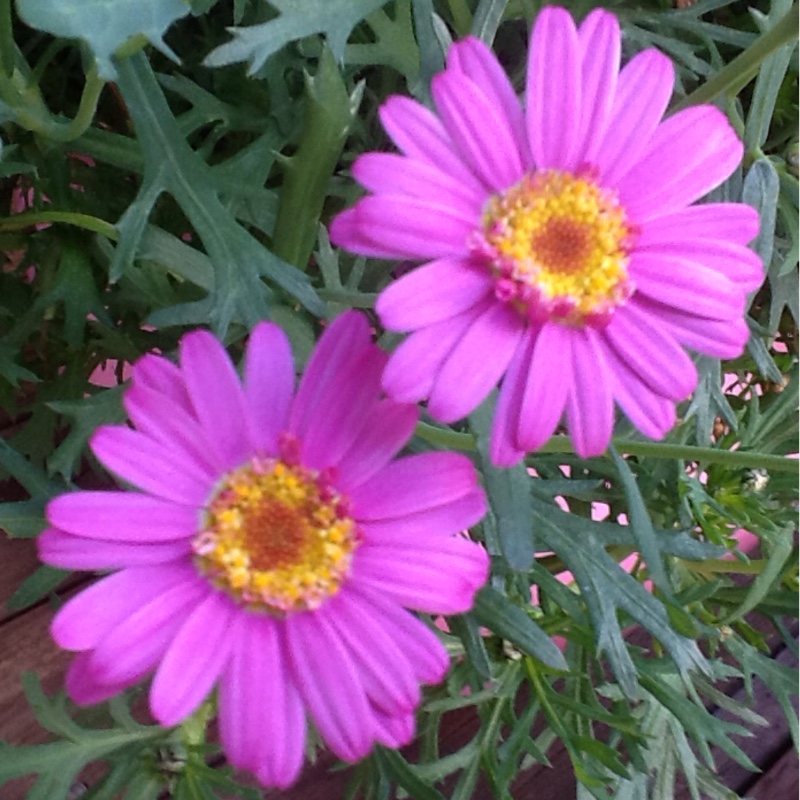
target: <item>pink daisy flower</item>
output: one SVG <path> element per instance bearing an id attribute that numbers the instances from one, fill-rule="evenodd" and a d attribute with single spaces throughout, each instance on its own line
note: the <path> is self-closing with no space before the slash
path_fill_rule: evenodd
<path id="1" fill-rule="evenodd" d="M 44 562 L 69 569 L 116 570 L 68 602 L 53 619 L 52 634 L 60 647 L 79 652 L 65 679 L 70 696 L 79 704 L 99 703 L 155 671 L 149 696 L 152 714 L 164 727 L 179 724 L 217 688 L 220 740 L 233 766 L 253 772 L 264 785 L 289 786 L 303 764 L 307 714 L 331 750 L 347 761 L 359 760 L 376 742 L 396 748 L 412 738 L 421 684 L 439 683 L 449 667 L 448 655 L 436 635 L 406 608 L 442 615 L 467 612 L 488 574 L 488 556 L 481 546 L 455 534 L 482 519 L 486 502 L 471 461 L 457 454 L 434 452 L 394 458 L 411 436 L 419 412 L 412 406 L 381 398 L 380 377 L 386 362 L 362 315 L 351 311 L 333 322 L 322 337 L 295 394 L 292 355 L 285 335 L 274 324 L 261 323 L 250 337 L 241 384 L 223 346 L 208 332 L 189 332 L 180 342 L 180 366 L 148 354 L 136 364 L 124 404 L 136 429 L 114 425 L 97 430 L 91 448 L 107 468 L 140 491 L 83 491 L 59 496 L 48 505 L 49 528 L 39 538 L 39 554 Z"/>
<path id="2" fill-rule="evenodd" d="M 698 383 L 695 366 L 684 348 L 723 359 L 739 356 L 749 336 L 744 317 L 746 295 L 762 283 L 762 263 L 746 245 L 758 233 L 758 213 L 744 204 L 691 205 L 734 172 L 744 149 L 724 115 L 711 105 L 689 108 L 662 121 L 675 82 L 670 60 L 653 49 L 638 54 L 620 71 L 620 30 L 614 15 L 594 10 L 577 29 L 567 10 L 551 7 L 540 12 L 532 33 L 524 110 L 491 50 L 472 37 L 451 47 L 446 70 L 431 84 L 437 114 L 408 98 L 391 97 L 380 110 L 382 124 L 403 155 L 368 153 L 354 163 L 353 176 L 372 193 L 333 220 L 331 237 L 339 245 L 371 257 L 430 261 L 388 286 L 375 307 L 386 329 L 412 333 L 393 353 L 383 377 L 383 387 L 394 400 L 413 403 L 427 398 L 430 415 L 446 423 L 468 415 L 503 378 L 490 446 L 494 463 L 508 466 L 545 443 L 563 419 L 579 456 L 603 453 L 611 437 L 615 402 L 644 435 L 660 439 L 675 423 L 675 403 L 688 397 Z"/>

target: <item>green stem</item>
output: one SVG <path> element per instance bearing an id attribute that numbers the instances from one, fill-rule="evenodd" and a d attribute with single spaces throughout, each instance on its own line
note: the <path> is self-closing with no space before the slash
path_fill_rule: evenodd
<path id="1" fill-rule="evenodd" d="M 473 17 L 466 0 L 448 0 L 448 6 L 453 19 L 454 27 L 460 38 L 470 33 L 473 21 Z"/>
<path id="2" fill-rule="evenodd" d="M 114 225 L 94 216 L 79 213 L 56 211 L 45 211 L 20 214 L 5 218 L 0 218 L 0 230 L 12 230 L 25 228 L 45 223 L 64 223 L 100 234 L 113 241 L 117 241 L 118 233 Z"/>
<path id="3" fill-rule="evenodd" d="M 677 104 L 673 111 L 677 111 L 693 105 L 710 102 L 720 94 L 729 91 L 734 87 L 741 87 L 756 75 L 761 64 L 766 58 L 781 47 L 797 39 L 798 23 L 800 19 L 798 12 L 798 5 L 794 4 L 784 17 L 779 20 L 773 28 L 762 35 L 737 57 L 723 68 L 716 75 Z"/>
<path id="4" fill-rule="evenodd" d="M 319 296 L 325 301 L 337 303 L 348 306 L 352 308 L 373 308 L 378 295 L 375 293 L 368 293 L 354 292 L 345 290 L 327 289 L 317 289 Z"/>
<path id="5" fill-rule="evenodd" d="M 682 566 L 691 572 L 712 574 L 717 573 L 743 574 L 760 574 L 768 561 L 762 559 L 743 562 L 736 560 L 714 559 L 710 559 L 700 562 L 689 561 L 681 559 Z"/>
<path id="6" fill-rule="evenodd" d="M 755 452 L 730 451 L 700 446 L 667 444 L 656 442 L 636 442 L 616 438 L 611 441 L 621 453 L 646 457 L 676 459 L 711 464 L 719 464 L 736 468 L 764 469 L 774 472 L 798 473 L 800 464 L 799 460 Z M 420 422 L 416 428 L 416 434 L 430 443 L 449 448 L 469 451 L 477 449 L 475 439 L 471 434 L 461 433 Z M 535 454 L 574 454 L 572 443 L 567 436 L 557 436 L 552 438 L 539 449 Z"/>
<path id="7" fill-rule="evenodd" d="M 13 35 L 11 4 L 11 0 L 0 0 L 0 70 L 5 77 L 10 77 L 13 73 L 16 57 L 16 48 Z"/>
<path id="8" fill-rule="evenodd" d="M 52 122 L 50 128 L 46 134 L 48 138 L 61 142 L 71 141 L 79 137 L 91 126 L 96 110 L 100 95 L 105 85 L 105 81 L 98 76 L 97 68 L 93 65 L 87 74 L 78 110 L 74 119 L 65 124 Z"/>

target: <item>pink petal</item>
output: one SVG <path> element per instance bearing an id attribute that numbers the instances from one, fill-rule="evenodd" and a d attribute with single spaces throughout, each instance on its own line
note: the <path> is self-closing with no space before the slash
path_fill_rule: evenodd
<path id="1" fill-rule="evenodd" d="M 470 327 L 446 358 L 439 373 L 435 378 L 427 410 L 435 419 L 448 423 L 463 418 L 477 407 L 497 384 L 508 366 L 524 330 L 524 325 L 520 315 L 512 308 L 502 303 L 493 303 Z"/>
<path id="2" fill-rule="evenodd" d="M 240 466 L 252 454 L 253 446 L 250 440 L 246 406 L 239 378 L 222 344 L 212 335 L 205 331 L 197 330 L 184 335 L 179 346 L 181 363 L 187 386 L 196 415 L 206 433 L 208 443 L 226 470 Z"/>
<path id="3" fill-rule="evenodd" d="M 359 360 L 374 348 L 368 323 L 364 315 L 354 310 L 341 315 L 327 327 L 314 349 L 299 385 L 289 416 L 288 430 L 302 441 L 326 412 L 324 401 L 338 384 L 340 375 L 347 371 L 355 361 Z"/>
<path id="4" fill-rule="evenodd" d="M 648 437 L 661 440 L 674 425 L 676 420 L 675 406 L 673 402 L 654 392 L 650 387 L 643 383 L 617 354 L 613 348 L 607 348 L 604 353 L 609 369 L 614 397 L 635 427 Z"/>
<path id="5" fill-rule="evenodd" d="M 750 332 L 743 318 L 731 320 L 712 320 L 683 313 L 678 309 L 648 300 L 641 296 L 636 302 L 639 307 L 646 310 L 662 329 L 683 345 L 699 353 L 718 358 L 731 359 L 741 355 L 750 336 Z"/>
<path id="6" fill-rule="evenodd" d="M 122 683 L 133 684 L 151 671 L 162 659 L 193 608 L 208 594 L 211 588 L 199 575 L 195 574 L 169 588 L 145 603 L 106 633 L 94 651 L 92 662 L 95 673 L 103 683 Z"/>
<path id="7" fill-rule="evenodd" d="M 288 617 L 283 628 L 292 677 L 324 741 L 337 756 L 348 761 L 358 761 L 372 748 L 372 735 L 369 706 L 363 684 L 363 676 L 343 642 L 318 613 L 303 613 Z"/>
<path id="8" fill-rule="evenodd" d="M 472 36 L 468 36 L 463 40 L 452 45 L 447 54 L 447 71 L 458 71 L 468 77 L 481 91 L 490 102 L 497 114 L 502 113 L 504 118 L 504 124 L 509 128 L 520 151 L 522 161 L 526 166 L 530 163 L 524 114 L 518 97 L 493 51 L 482 41 Z"/>
<path id="9" fill-rule="evenodd" d="M 538 15 L 532 33 L 529 53 L 526 98 L 528 136 L 533 160 L 538 170 L 554 169 L 573 170 L 576 158 L 583 155 L 578 152 L 581 117 L 581 49 L 572 17 L 564 8 L 546 7 Z"/>
<path id="10" fill-rule="evenodd" d="M 477 474 L 471 461 L 461 454 L 445 452 L 429 452 L 409 456 L 396 460 L 351 492 L 350 499 L 355 519 L 362 521 L 376 520 L 400 517 L 457 500 L 473 492 L 477 485 Z"/>
<path id="11" fill-rule="evenodd" d="M 352 172 L 355 179 L 374 194 L 403 195 L 440 202 L 447 205 L 458 206 L 464 213 L 480 215 L 482 206 L 486 198 L 486 193 L 456 180 L 433 165 L 422 161 L 389 153 L 370 152 L 362 155 L 353 163 Z"/>
<path id="12" fill-rule="evenodd" d="M 358 219 L 358 215 L 354 207 L 340 213 L 332 220 L 329 231 L 330 239 L 333 244 L 355 253 L 369 257 L 381 259 L 392 259 L 396 257 L 393 249 L 371 239 Z"/>
<path id="13" fill-rule="evenodd" d="M 374 405 L 364 416 L 363 426 L 359 434 L 339 460 L 337 464 L 338 479 L 337 486 L 347 493 L 370 478 L 386 466 L 410 439 L 419 416 L 419 412 L 416 406 L 408 404 L 400 404 L 385 398 Z"/>
<path id="14" fill-rule="evenodd" d="M 389 632 L 380 623 L 375 612 L 365 605 L 358 594 L 342 591 L 324 610 L 325 618 L 347 649 L 356 664 L 367 695 L 373 706 L 390 715 L 405 714 L 415 708 L 421 700 L 421 693 L 412 668 L 405 654 L 397 647 Z"/>
<path id="15" fill-rule="evenodd" d="M 165 727 L 176 725 L 186 718 L 206 699 L 226 665 L 232 647 L 231 624 L 237 613 L 241 613 L 227 596 L 220 593 L 212 593 L 192 611 L 173 640 L 154 677 L 150 694 L 150 709 L 154 717 Z"/>
<path id="16" fill-rule="evenodd" d="M 47 528 L 36 540 L 40 560 L 48 564 L 65 569 L 93 571 L 163 564 L 191 556 L 187 542 L 183 540 L 159 543 L 146 543 L 106 542 L 99 540 L 88 542 L 86 538 L 69 534 L 56 528 Z"/>
<path id="17" fill-rule="evenodd" d="M 672 213 L 650 219 L 640 230 L 636 239 L 636 249 L 644 249 L 658 245 L 667 245 L 686 240 L 708 239 L 719 240 L 740 244 L 747 244 L 757 237 L 760 227 L 759 213 L 751 206 L 739 203 L 707 203 L 688 207 Z"/>
<path id="18" fill-rule="evenodd" d="M 692 361 L 679 344 L 660 327 L 658 318 L 647 313 L 633 301 L 618 310 L 601 336 L 616 352 L 620 359 L 656 394 L 676 401 L 686 399 L 696 387 L 698 378 L 696 369 Z"/>
<path id="19" fill-rule="evenodd" d="M 610 117 L 616 89 L 620 58 L 620 33 L 619 24 L 616 17 L 602 9 L 594 9 L 585 19 L 578 30 L 578 37 L 582 58 L 581 74 L 582 94 L 582 108 L 580 129 L 577 138 L 577 164 L 588 160 L 587 156 L 594 153 L 596 145 L 602 140 Z"/>
<path id="20" fill-rule="evenodd" d="M 215 476 L 202 464 L 197 463 L 179 448 L 171 448 L 141 433 L 122 426 L 103 426 L 94 433 L 90 441 L 90 448 L 105 467 L 127 482 L 158 497 L 181 504 L 200 506 L 208 496 L 216 480 Z"/>
<path id="21" fill-rule="evenodd" d="M 399 606 L 384 593 L 354 582 L 348 591 L 352 594 L 357 594 L 365 601 L 364 605 L 377 615 L 382 625 L 411 664 L 419 681 L 425 684 L 437 684 L 443 679 L 450 666 L 450 659 L 444 646 L 434 632 L 412 614 Z"/>
<path id="22" fill-rule="evenodd" d="M 302 442 L 301 459 L 305 466 L 319 470 L 337 464 L 342 455 L 356 440 L 363 428 L 365 418 L 379 401 L 381 375 L 388 359 L 387 355 L 373 344 L 362 353 L 354 352 L 354 357 L 340 375 L 335 376 L 323 391 L 318 392 L 317 403 L 321 413 L 309 428 Z"/>
<path id="23" fill-rule="evenodd" d="M 429 395 L 441 365 L 468 328 L 494 301 L 487 300 L 450 319 L 426 327 L 412 334 L 392 353 L 382 378 L 382 384 L 385 392 L 396 401 L 416 403 Z"/>
<path id="24" fill-rule="evenodd" d="M 488 576 L 489 560 L 487 552 L 480 546 L 461 537 L 416 541 L 413 549 L 406 540 L 399 547 L 363 545 L 355 552 L 352 569 L 353 582 L 380 591 L 405 607 L 433 614 L 451 614 L 464 613 L 472 607 L 475 594 L 484 584 Z"/>
<path id="25" fill-rule="evenodd" d="M 632 220 L 640 224 L 649 219 L 676 211 L 702 197 L 729 177 L 742 160 L 743 146 L 724 114 L 713 106 L 697 106 L 680 112 L 661 123 L 651 139 L 648 149 L 635 166 L 627 173 L 618 186 L 620 197 Z"/>
<path id="26" fill-rule="evenodd" d="M 573 331 L 557 323 L 545 323 L 535 340 L 527 372 L 516 433 L 517 446 L 524 451 L 534 451 L 550 439 L 559 423 L 564 412 L 571 389 L 571 384 L 563 367 L 571 362 L 573 345 Z"/>
<path id="27" fill-rule="evenodd" d="M 637 242 L 636 252 L 647 252 L 657 256 L 676 256 L 720 273 L 744 292 L 751 292 L 760 287 L 764 279 L 764 271 L 760 256 L 745 246 L 728 241 L 709 239 L 689 239 L 683 236 L 670 243 L 654 244 L 644 248 Z"/>
<path id="28" fill-rule="evenodd" d="M 523 458 L 525 452 L 519 449 L 516 433 L 517 425 L 521 412 L 523 396 L 532 353 L 533 344 L 537 334 L 535 328 L 529 328 L 523 335 L 516 349 L 503 380 L 493 421 L 490 444 L 490 460 L 495 466 L 508 467 L 513 466 Z"/>
<path id="29" fill-rule="evenodd" d="M 47 517 L 51 524 L 68 532 L 82 537 L 113 541 L 143 542 L 147 543 L 169 541 L 188 537 L 198 532 L 199 514 L 196 506 L 180 505 L 143 494 L 121 491 L 82 491 L 62 495 L 50 501 L 47 507 Z"/>
<path id="30" fill-rule="evenodd" d="M 268 617 L 244 613 L 237 616 L 232 634 L 234 642 L 229 663 L 221 677 L 219 691 L 219 716 L 220 736 L 227 758 L 234 767 L 255 772 L 264 785 L 286 788 L 297 779 L 303 764 L 306 730 L 304 709 L 298 692 L 291 679 L 286 658 L 277 630 L 278 623 Z"/>
<path id="31" fill-rule="evenodd" d="M 86 652 L 78 655 L 71 663 L 65 676 L 65 688 L 70 698 L 77 704 L 81 706 L 87 706 L 101 703 L 118 694 L 128 688 L 128 684 L 104 684 L 97 680 L 92 670 L 92 653 Z"/>
<path id="32" fill-rule="evenodd" d="M 393 196 L 379 195 L 362 198 L 353 209 L 358 226 L 366 237 L 391 251 L 395 258 L 419 259 L 466 255 L 468 237 L 480 224 L 479 213 L 470 214 L 440 202 L 420 200 L 400 195 Z"/>
<path id="33" fill-rule="evenodd" d="M 713 319 L 730 320 L 741 317 L 744 312 L 745 298 L 743 291 L 719 273 L 682 258 L 637 251 L 632 255 L 629 272 L 637 291 L 652 299 L 680 310 Z"/>
<path id="34" fill-rule="evenodd" d="M 58 646 L 68 650 L 86 650 L 94 648 L 104 636 L 142 606 L 177 583 L 181 583 L 193 577 L 191 567 L 170 565 L 164 566 L 126 569 L 99 580 L 68 601 L 57 613 L 51 625 L 51 633 Z"/>
<path id="35" fill-rule="evenodd" d="M 399 517 L 359 522 L 359 528 L 366 542 L 378 544 L 387 543 L 394 543 L 426 537 L 440 537 L 449 536 L 462 531 L 478 523 L 486 513 L 487 508 L 485 495 L 480 487 L 476 487 L 473 491 L 455 500 Z"/>
<path id="36" fill-rule="evenodd" d="M 672 93 L 674 82 L 674 67 L 667 57 L 655 50 L 647 50 L 636 55 L 620 72 L 614 101 L 609 122 L 602 140 L 595 140 L 595 149 L 587 154 L 587 160 L 597 165 L 605 186 L 613 186 L 634 166 L 645 151 L 663 116 Z"/>
<path id="37" fill-rule="evenodd" d="M 483 182 L 495 191 L 501 191 L 520 180 L 525 168 L 513 131 L 501 109 L 496 108 L 478 86 L 462 73 L 448 70 L 433 78 L 431 89 L 438 111 L 452 140 L 456 145 L 464 159 Z"/>
<path id="38" fill-rule="evenodd" d="M 488 271 L 465 260 L 453 259 L 440 259 L 424 265 L 410 272 L 388 286 L 379 296 L 376 305 L 376 310 L 384 327 L 397 331 L 411 331 L 441 322 L 468 310 L 488 295 L 493 285 Z"/>
<path id="39" fill-rule="evenodd" d="M 187 413 L 192 413 L 192 408 L 184 378 L 179 367 L 161 356 L 146 354 L 133 365 L 132 376 L 132 386 L 166 395 L 174 406 Z"/>
<path id="40" fill-rule="evenodd" d="M 414 736 L 415 730 L 415 714 L 409 713 L 399 716 L 385 714 L 376 709 L 373 715 L 375 726 L 374 736 L 377 741 L 387 747 L 398 749 L 410 743 Z"/>
<path id="41" fill-rule="evenodd" d="M 567 422 L 570 436 L 577 455 L 583 459 L 602 454 L 608 445 L 613 427 L 614 411 L 610 379 L 602 350 L 597 340 L 597 333 L 591 329 L 575 330 L 572 337 L 572 375 L 567 408 Z"/>
<path id="42" fill-rule="evenodd" d="M 175 407 L 168 395 L 141 386 L 133 385 L 124 395 L 123 402 L 129 417 L 139 431 L 162 443 L 164 447 L 179 452 L 184 458 L 194 461 L 208 474 L 219 474 L 224 467 L 215 459 L 205 433 L 192 410 L 187 412 Z"/>
<path id="43" fill-rule="evenodd" d="M 390 96 L 380 109 L 379 116 L 383 127 L 401 151 L 410 157 L 430 164 L 464 185 L 472 192 L 477 194 L 488 192 L 489 187 L 482 184 L 463 161 L 438 118 L 429 110 L 417 102 L 403 96 Z"/>
<path id="44" fill-rule="evenodd" d="M 252 424 L 251 438 L 260 453 L 266 455 L 276 455 L 278 434 L 285 429 L 294 387 L 294 368 L 290 344 L 284 332 L 275 323 L 261 323 L 252 330 L 248 341 L 244 374 L 244 400 L 248 410 L 247 417 Z"/>

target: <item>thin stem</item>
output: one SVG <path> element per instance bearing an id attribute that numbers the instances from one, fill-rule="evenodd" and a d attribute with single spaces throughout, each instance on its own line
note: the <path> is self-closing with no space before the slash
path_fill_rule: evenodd
<path id="1" fill-rule="evenodd" d="M 678 459 L 706 464 L 719 464 L 737 468 L 765 469 L 774 472 L 799 473 L 800 463 L 796 460 L 779 456 L 747 451 L 731 451 L 699 446 L 667 444 L 656 442 L 635 442 L 616 438 L 611 441 L 621 453 L 656 458 Z M 461 433 L 419 422 L 416 428 L 416 434 L 430 443 L 454 449 L 473 451 L 477 448 L 475 439 L 471 434 Z M 536 454 L 574 454 L 572 443 L 567 436 L 557 436 L 552 438 L 538 450 Z"/>
<path id="2" fill-rule="evenodd" d="M 57 211 L 43 211 L 19 214 L 14 216 L 0 219 L 0 231 L 20 229 L 36 225 L 50 223 L 64 223 L 100 234 L 113 241 L 118 239 L 117 229 L 111 223 L 93 216 L 78 213 Z"/>
<path id="3" fill-rule="evenodd" d="M 473 21 L 473 17 L 466 0 L 447 0 L 449 9 L 452 15 L 454 27 L 460 37 L 466 36 L 470 32 Z"/>
<path id="4" fill-rule="evenodd" d="M 11 6 L 11 0 L 0 0 L 0 70 L 4 76 L 9 77 L 13 74 L 16 57 L 16 46 L 13 37 L 12 15 Z"/>
<path id="5" fill-rule="evenodd" d="M 47 133 L 48 138 L 63 142 L 74 140 L 84 133 L 91 126 L 97 107 L 100 95 L 105 85 L 105 81 L 98 76 L 97 68 L 94 64 L 87 74 L 78 110 L 74 119 L 65 124 L 59 123 L 53 123 L 51 128 Z"/>
<path id="6" fill-rule="evenodd" d="M 734 87 L 741 87 L 756 75 L 761 64 L 767 57 L 784 45 L 796 40 L 799 20 L 798 5 L 794 4 L 784 17 L 779 20 L 773 28 L 762 35 L 737 57 L 729 63 L 712 78 L 677 104 L 675 111 L 697 104 L 710 102 L 720 94 L 729 91 Z"/>

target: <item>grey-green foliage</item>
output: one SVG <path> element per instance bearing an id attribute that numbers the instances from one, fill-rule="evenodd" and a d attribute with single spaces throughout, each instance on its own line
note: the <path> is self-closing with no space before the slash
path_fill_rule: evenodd
<path id="1" fill-rule="evenodd" d="M 187 15 L 191 11 L 185 0 L 17 0 L 17 10 L 21 17 L 28 25 L 64 38 L 81 39 L 89 45 L 97 62 L 99 75 L 106 80 L 114 80 L 117 74 L 112 57 L 120 47 L 134 37 L 141 36 L 171 58 L 178 59 L 162 39 L 166 30 L 177 20 Z"/>
<path id="2" fill-rule="evenodd" d="M 252 74 L 263 66 L 267 59 L 288 43 L 318 33 L 323 33 L 335 58 L 341 62 L 344 57 L 345 46 L 352 30 L 356 24 L 380 7 L 386 4 L 387 0 L 305 0 L 302 5 L 292 0 L 269 0 L 270 4 L 279 12 L 279 16 L 267 22 L 247 27 L 236 27 L 229 29 L 234 37 L 232 41 L 217 48 L 208 55 L 205 63 L 211 67 L 246 61 Z"/>

